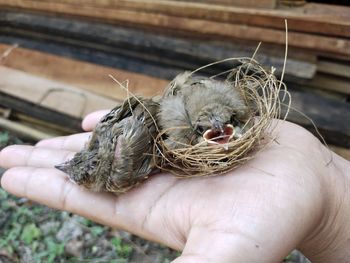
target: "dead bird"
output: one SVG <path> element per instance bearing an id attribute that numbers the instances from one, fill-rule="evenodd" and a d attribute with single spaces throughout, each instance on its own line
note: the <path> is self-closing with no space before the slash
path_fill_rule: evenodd
<path id="1" fill-rule="evenodd" d="M 154 119 L 159 109 L 159 103 L 155 100 L 132 97 L 124 101 L 122 105 L 115 108 L 110 112 L 97 124 L 87 145 L 83 150 L 79 152 L 70 160 L 64 163 L 54 166 L 58 169 L 68 174 L 70 179 L 74 182 L 87 188 L 96 191 L 124 192 L 146 179 L 154 167 L 152 154 L 153 150 L 154 139 L 157 134 L 157 126 Z"/>
<path id="2" fill-rule="evenodd" d="M 195 77 L 188 71 L 177 76 L 170 84 L 161 99 L 147 99 L 132 97 L 124 101 L 122 105 L 114 109 L 109 113 L 98 123 L 86 148 L 74 156 L 70 161 L 56 166 L 56 168 L 68 174 L 72 181 L 89 189 L 97 191 L 124 192 L 146 179 L 157 166 L 155 162 L 157 159 L 152 156 L 156 137 L 161 131 L 168 146 L 172 149 L 196 144 L 205 141 L 211 144 L 219 144 L 226 145 L 231 140 L 239 138 L 244 132 L 247 127 L 247 123 L 251 115 L 246 104 L 238 91 L 228 81 L 220 81 L 204 77 Z"/>

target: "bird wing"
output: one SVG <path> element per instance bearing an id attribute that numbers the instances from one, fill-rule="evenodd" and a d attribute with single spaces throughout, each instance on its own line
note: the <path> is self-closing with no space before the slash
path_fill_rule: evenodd
<path id="1" fill-rule="evenodd" d="M 137 184 L 146 179 L 151 172 L 155 167 L 153 155 L 153 149 L 158 130 L 155 117 L 157 114 L 159 106 L 157 102 L 149 99 L 137 103 L 135 108 L 132 110 L 132 114 L 114 125 L 112 129 L 113 134 L 118 134 L 118 137 L 114 136 L 115 141 L 114 158 L 111 166 L 110 175 L 106 181 L 106 191 L 122 192 L 127 190 Z"/>

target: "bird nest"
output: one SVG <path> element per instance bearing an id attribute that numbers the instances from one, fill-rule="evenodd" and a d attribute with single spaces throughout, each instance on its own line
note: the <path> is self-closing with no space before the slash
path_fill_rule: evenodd
<path id="1" fill-rule="evenodd" d="M 175 149 L 170 148 L 164 140 L 167 130 L 162 130 L 156 138 L 154 150 L 155 162 L 161 170 L 169 171 L 174 174 L 180 177 L 209 176 L 225 173 L 241 165 L 254 157 L 256 153 L 273 140 L 271 135 L 274 128 L 274 124 L 273 119 L 285 119 L 289 109 L 290 97 L 285 85 L 282 81 L 276 78 L 275 74 L 275 69 L 266 70 L 255 60 L 251 58 L 239 58 L 235 59 L 231 58 L 226 60 L 234 60 L 240 64 L 231 70 L 211 77 L 216 78 L 220 76 L 226 75 L 225 81 L 231 86 L 240 92 L 242 97 L 249 108 L 250 114 L 250 119 L 246 122 L 247 128 L 243 134 L 238 138 L 229 141 L 225 146 L 208 144 L 206 141 L 193 145 L 182 144 L 182 146 Z M 281 108 L 283 105 L 287 105 L 287 110 L 283 115 Z M 173 127 L 173 129 L 180 129 L 184 127 Z M 223 62 L 220 61 L 207 66 Z M 199 71 L 201 68 L 191 73 Z"/>

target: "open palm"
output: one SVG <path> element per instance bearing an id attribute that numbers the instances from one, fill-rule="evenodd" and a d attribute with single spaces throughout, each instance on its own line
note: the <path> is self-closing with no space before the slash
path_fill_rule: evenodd
<path id="1" fill-rule="evenodd" d="M 36 146 L 11 146 L 4 149 L 0 156 L 0 165 L 8 169 L 2 177 L 2 186 L 8 191 L 16 195 L 28 198 L 51 207 L 69 211 L 91 219 L 97 222 L 131 232 L 144 238 L 158 242 L 184 252 L 173 262 L 279 262 L 294 248 L 300 246 L 320 221 L 323 208 L 322 196 L 324 168 L 331 154 L 314 137 L 299 126 L 286 122 L 279 122 L 274 132 L 277 139 L 243 166 L 223 176 L 200 178 L 178 179 L 172 175 L 163 173 L 152 176 L 145 183 L 126 193 L 118 196 L 108 193 L 97 193 L 86 190 L 72 183 L 66 175 L 53 167 L 57 164 L 67 160 L 83 147 L 89 136 L 89 132 L 85 133 L 51 139 L 39 142 Z M 82 125 L 89 131 L 105 112 L 97 112 L 87 117 Z"/>

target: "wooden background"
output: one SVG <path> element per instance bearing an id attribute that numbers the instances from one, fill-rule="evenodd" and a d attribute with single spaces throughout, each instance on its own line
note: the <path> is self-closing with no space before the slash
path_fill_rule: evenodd
<path id="1" fill-rule="evenodd" d="M 350 6 L 345 6 L 313 3 L 300 0 L 268 0 L 260 1 L 220 0 L 215 1 L 107 0 L 96 1 L 84 0 L 0 0 L 0 105 L 3 127 L 11 127 L 11 122 L 43 132 L 34 138 L 80 131 L 79 122 L 84 115 L 97 109 L 110 108 L 125 98 L 126 94 L 108 75 L 112 75 L 122 82 L 128 80 L 130 92 L 150 96 L 160 94 L 170 79 L 180 72 L 194 69 L 207 63 L 229 57 L 251 56 L 260 41 L 263 43 L 256 58 L 265 66 L 277 68 L 277 74 L 281 73 L 284 58 L 285 30 L 284 19 L 288 20 L 288 57 L 285 80 L 292 95 L 293 106 L 313 119 L 328 143 L 335 145 L 343 155 L 347 156 L 350 145 L 350 108 L 349 104 L 350 86 Z M 313 130 L 310 122 L 293 110 L 288 119 Z M 214 74 L 230 68 L 232 64 L 224 64 L 205 70 L 203 74 Z"/>

